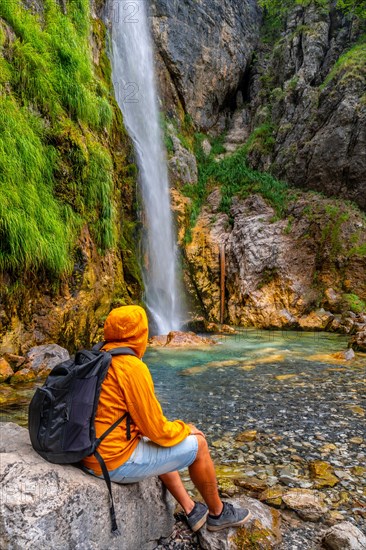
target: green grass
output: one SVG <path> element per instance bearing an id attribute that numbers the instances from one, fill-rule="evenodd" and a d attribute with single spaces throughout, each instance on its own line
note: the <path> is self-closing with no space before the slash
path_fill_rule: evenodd
<path id="1" fill-rule="evenodd" d="M 244 145 L 233 154 L 216 161 L 213 150 L 207 159 L 202 149 L 202 141 L 206 136 L 198 133 L 195 140 L 195 151 L 198 162 L 199 170 L 198 184 L 194 186 L 184 186 L 183 192 L 192 199 L 191 212 L 191 227 L 194 225 L 202 205 L 210 192 L 216 186 L 220 187 L 222 197 L 219 211 L 225 212 L 231 220 L 230 210 L 233 197 L 237 196 L 244 198 L 254 193 L 262 195 L 274 209 L 277 218 L 281 218 L 285 215 L 286 209 L 292 193 L 291 188 L 285 183 L 276 179 L 269 174 L 260 172 L 249 168 L 246 162 L 247 145 Z"/>
<path id="2" fill-rule="evenodd" d="M 41 120 L 31 115 L 24 107 L 20 107 L 10 98 L 0 98 L 0 172 L 1 176 L 0 187 L 1 191 L 0 212 L 0 270 L 7 271 L 35 270 L 43 268 L 53 274 L 57 274 L 70 268 L 70 248 L 78 223 L 78 218 L 69 207 L 56 200 L 53 195 L 53 168 L 58 154 L 53 147 L 45 145 L 43 139 L 45 131 Z"/>
<path id="3" fill-rule="evenodd" d="M 339 58 L 321 86 L 321 89 L 326 87 L 330 83 L 337 78 L 343 80 L 350 79 L 355 80 L 359 80 L 366 85 L 366 35 L 363 35 L 358 42 L 352 48 L 342 55 Z"/>
<path id="4" fill-rule="evenodd" d="M 360 297 L 355 294 L 344 294 L 343 297 L 347 305 L 351 311 L 357 314 L 361 313 L 366 311 L 366 304 Z"/>
<path id="5" fill-rule="evenodd" d="M 1 221 L 0 270 L 18 273 L 41 271 L 57 276 L 70 270 L 72 263 L 72 253 L 80 227 L 88 222 L 91 233 L 101 252 L 116 245 L 116 234 L 113 201 L 113 163 L 108 143 L 113 121 L 113 102 L 110 92 L 110 84 L 93 66 L 90 40 L 91 26 L 89 0 L 70 0 L 67 4 L 67 15 L 63 14 L 57 0 L 44 0 L 42 13 L 38 15 L 26 10 L 18 0 L 0 0 L 0 120 L 0 157 Z M 109 70 L 104 59 L 104 71 Z M 6 25 L 12 30 L 6 33 Z"/>

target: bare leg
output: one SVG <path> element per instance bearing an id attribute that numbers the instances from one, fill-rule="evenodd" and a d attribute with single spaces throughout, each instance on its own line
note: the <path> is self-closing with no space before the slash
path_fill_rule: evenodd
<path id="1" fill-rule="evenodd" d="M 194 501 L 190 497 L 187 492 L 181 480 L 179 473 L 177 471 L 173 472 L 160 475 L 159 477 L 169 491 L 182 507 L 187 515 L 190 513 L 194 507 Z"/>
<path id="2" fill-rule="evenodd" d="M 211 515 L 218 515 L 222 512 L 223 504 L 219 496 L 214 465 L 212 461 L 206 439 L 200 435 L 196 435 L 199 445 L 196 459 L 189 468 L 190 478 L 202 496 L 208 507 Z"/>

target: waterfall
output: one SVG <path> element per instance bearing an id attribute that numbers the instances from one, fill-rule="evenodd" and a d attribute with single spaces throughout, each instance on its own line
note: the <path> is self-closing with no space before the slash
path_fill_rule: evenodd
<path id="1" fill-rule="evenodd" d="M 109 19 L 111 23 L 112 50 L 111 54 L 112 70 L 112 77 L 117 101 L 122 111 L 126 128 L 133 141 L 137 160 L 146 229 L 143 244 L 144 248 L 143 277 L 145 289 L 145 303 L 155 322 L 159 333 L 164 334 L 180 327 L 181 322 L 176 269 L 176 250 L 170 206 L 169 187 L 166 154 L 163 144 L 154 67 L 152 39 L 150 33 L 145 1 L 109 1 Z"/>

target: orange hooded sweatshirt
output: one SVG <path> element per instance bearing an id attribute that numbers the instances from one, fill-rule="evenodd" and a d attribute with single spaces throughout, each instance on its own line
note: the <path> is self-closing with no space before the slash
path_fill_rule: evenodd
<path id="1" fill-rule="evenodd" d="M 170 422 L 163 414 L 161 406 L 155 395 L 153 381 L 147 366 L 140 360 L 146 350 L 148 335 L 148 323 L 145 311 L 140 306 L 125 306 L 113 310 L 107 318 L 104 328 L 104 336 L 106 343 L 103 349 L 107 351 L 119 347 L 129 347 L 138 355 L 139 359 L 132 356 L 117 356 L 113 358 L 106 377 L 103 383 L 95 420 L 96 436 L 100 436 L 120 417 L 128 411 L 131 417 L 131 439 L 127 441 L 125 420 L 103 440 L 98 449 L 106 464 L 109 471 L 114 470 L 128 460 L 138 443 L 141 436 L 146 436 L 151 440 L 159 445 L 166 447 L 174 446 L 184 440 L 190 433 L 190 427 L 181 420 Z M 102 473 L 99 464 L 93 455 L 82 460 L 85 467 L 92 469 L 98 476 Z"/>

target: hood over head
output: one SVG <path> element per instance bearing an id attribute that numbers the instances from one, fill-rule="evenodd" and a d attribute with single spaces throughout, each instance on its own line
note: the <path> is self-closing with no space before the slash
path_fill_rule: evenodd
<path id="1" fill-rule="evenodd" d="M 144 309 L 139 306 L 133 305 L 120 307 L 112 310 L 106 320 L 104 327 L 104 338 L 107 343 L 112 342 L 116 342 L 121 347 L 125 346 L 130 348 L 136 352 L 139 358 L 143 356 L 147 347 L 148 335 L 148 320 Z"/>

